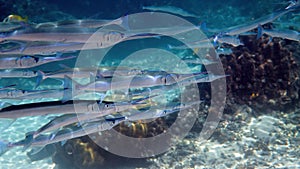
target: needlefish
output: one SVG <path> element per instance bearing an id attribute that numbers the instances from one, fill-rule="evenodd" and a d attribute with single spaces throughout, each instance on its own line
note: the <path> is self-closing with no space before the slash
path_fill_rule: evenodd
<path id="1" fill-rule="evenodd" d="M 170 85 L 202 73 L 181 74 L 169 73 L 163 73 L 165 74 L 153 75 L 133 76 L 130 78 L 124 78 L 120 77 L 107 80 L 105 79 L 98 80 L 94 82 L 90 83 L 86 85 L 81 85 L 74 81 L 73 82 L 75 85 L 75 91 L 79 92 L 82 91 L 102 91 L 115 90 L 131 88 L 135 88 L 150 87 L 164 85 Z M 66 76 L 66 80 L 65 84 L 69 84 L 67 83 L 73 80 L 71 78 Z M 70 88 L 72 87 L 68 87 L 66 88 Z"/>
<path id="2" fill-rule="evenodd" d="M 144 6 L 141 8 L 145 10 L 156 11 L 160 11 L 169 13 L 179 15 L 185 17 L 201 18 L 195 14 L 193 14 L 182 9 L 174 6 Z"/>
<path id="3" fill-rule="evenodd" d="M 118 41 L 124 37 L 124 34 L 116 31 L 103 32 L 87 33 L 54 33 L 50 32 L 46 33 L 24 33 L 18 30 L 17 30 L 12 33 L 11 34 L 6 36 L 0 37 L 0 41 L 9 40 L 22 41 L 26 41 L 55 42 L 67 42 L 65 43 L 71 42 L 84 43 L 89 41 L 90 42 L 99 42 L 103 42 L 112 43 Z M 96 37 L 94 38 L 89 38 L 93 35 L 93 37 Z"/>
<path id="4" fill-rule="evenodd" d="M 234 36 L 226 35 L 222 33 L 221 33 L 216 36 L 215 37 L 213 40 L 213 41 L 216 47 L 217 46 L 216 44 L 218 43 L 225 44 L 223 43 L 231 45 L 235 47 L 239 46 L 244 45 L 243 42 L 241 42 L 238 36 Z"/>
<path id="5" fill-rule="evenodd" d="M 54 105 L 48 106 L 47 104 L 40 106 L 39 107 L 40 103 L 38 105 L 32 104 L 24 108 L 18 108 L 11 110 L 4 110 L 0 111 L 0 118 L 9 118 L 14 119 L 22 117 L 35 116 L 45 115 L 54 114 L 65 114 L 84 113 L 88 113 L 86 112 L 93 113 L 100 113 L 98 112 L 102 110 L 101 109 L 100 107 L 104 107 L 104 103 L 93 101 L 78 101 L 75 103 L 70 103 Z M 33 107 L 28 107 L 31 106 Z"/>
<path id="6" fill-rule="evenodd" d="M 98 28 L 110 25 L 118 25 L 125 29 L 128 29 L 128 15 L 126 15 L 126 16 L 118 18 L 114 20 L 106 20 L 88 19 L 70 20 L 66 20 L 55 22 L 51 22 L 41 23 L 34 26 L 35 29 L 40 29 L 47 28 L 47 29 L 51 28 L 55 29 L 60 28 L 58 29 L 64 28 L 68 28 L 72 29 L 81 28 L 79 29 L 86 28 Z"/>
<path id="7" fill-rule="evenodd" d="M 103 104 L 103 108 L 100 108 L 99 112 L 97 113 L 89 113 L 77 114 L 66 114 L 55 118 L 34 132 L 34 137 L 35 137 L 41 133 L 47 132 L 56 129 L 75 123 L 80 123 L 81 126 L 84 123 L 89 122 L 89 120 L 94 120 L 99 118 L 113 113 L 120 112 L 130 109 L 131 109 L 139 105 L 146 104 L 143 102 L 151 97 L 146 97 L 144 98 L 138 99 L 134 101 L 128 102 L 124 102 L 108 104 Z"/>
<path id="8" fill-rule="evenodd" d="M 267 29 L 263 29 L 263 28 L 260 24 L 258 27 L 257 39 L 258 39 L 264 34 L 269 35 L 271 37 L 277 37 L 285 39 L 293 40 L 294 41 L 298 41 L 299 43 L 300 39 L 300 33 L 296 31 L 292 30 L 279 30 Z"/>
<path id="9" fill-rule="evenodd" d="M 33 132 L 31 132 L 27 133 L 25 139 L 22 140 L 17 142 L 8 142 L 0 141 L 0 155 L 4 154 L 5 152 L 14 147 L 20 146 L 24 146 L 23 147 L 24 150 L 31 146 L 43 146 L 71 139 L 76 138 L 94 133 L 112 129 L 113 127 L 126 120 L 125 116 L 112 121 L 108 121 L 104 119 L 101 120 L 96 122 L 90 123 L 88 123 L 83 126 L 74 126 L 67 128 L 65 128 L 55 133 L 52 133 L 48 135 L 40 135 L 35 138 L 33 136 Z"/>
<path id="10" fill-rule="evenodd" d="M 11 43 L 15 43 L 15 45 L 7 49 L 0 50 L 0 54 L 17 54 L 36 55 L 40 54 L 41 55 L 45 55 L 52 54 L 58 52 L 62 52 L 62 53 L 81 50 L 85 50 L 106 48 L 114 45 L 120 42 L 128 40 L 141 39 L 145 38 L 158 37 L 158 35 L 149 33 L 127 34 L 120 32 L 115 31 L 105 32 L 92 34 L 80 34 L 85 37 L 78 36 L 80 35 L 76 33 L 67 34 L 63 33 L 44 33 L 36 34 L 38 36 L 32 35 L 19 35 L 25 37 L 19 38 L 12 36 L 12 39 L 18 39 L 18 41 L 5 41 L 6 43 L 10 42 Z M 24 42 L 25 39 L 28 40 L 29 43 Z M 44 34 L 49 34 L 45 36 Z"/>
<path id="11" fill-rule="evenodd" d="M 5 70 L 0 70 L 0 78 L 20 78 L 18 77 L 26 78 L 30 78 L 37 77 L 37 73 L 36 71 L 28 70 L 16 70 L 9 69 Z"/>
<path id="12" fill-rule="evenodd" d="M 99 44 L 95 43 L 90 44 L 78 43 L 72 43 L 44 42 L 32 42 L 28 43 L 24 42 L 8 41 L 7 42 L 3 42 L 2 44 L 4 43 L 8 44 L 9 47 L 3 48 L 0 52 L 1 55 L 50 55 L 60 53 L 72 52 L 80 50 L 97 49 L 102 47 Z"/>
<path id="13" fill-rule="evenodd" d="M 17 41 L 21 41 L 32 42 L 36 41 L 43 42 L 52 42 L 75 43 L 96 43 L 100 49 L 100 47 L 105 48 L 113 45 L 124 40 L 138 39 L 143 38 L 149 37 L 153 37 L 155 35 L 147 34 L 141 34 L 131 33 L 131 31 L 127 31 L 109 30 L 100 30 L 95 32 L 89 33 L 79 33 L 51 32 L 32 32 L 34 33 L 28 32 L 28 33 L 18 30 L 16 30 L 9 34 L 0 36 L 0 42 L 5 40 L 8 41 L 13 41 L 11 40 Z"/>
<path id="14" fill-rule="evenodd" d="M 40 105 L 40 103 L 36 105 L 35 104 L 31 104 L 22 108 L 23 107 L 18 107 L 14 109 L 10 110 L 4 110 L 0 111 L 0 118 L 9 118 L 14 119 L 22 117 L 32 116 L 36 116 L 54 114 L 70 114 L 95 113 L 100 114 L 104 111 L 105 112 L 115 112 L 120 110 L 129 106 L 141 104 L 140 102 L 155 96 L 150 96 L 148 97 L 144 97 L 132 102 L 110 103 L 103 103 L 103 98 L 101 98 L 102 100 L 92 101 L 88 101 L 80 100 L 73 103 L 57 104 L 52 105 L 44 104 Z M 28 107 L 31 106 L 33 107 Z"/>
<path id="15" fill-rule="evenodd" d="M 250 31 L 258 27 L 256 26 L 259 25 L 263 25 L 267 23 L 269 23 L 286 14 L 297 9 L 298 7 L 299 6 L 295 6 L 295 7 L 283 10 L 278 11 L 265 16 L 244 24 L 239 25 L 229 28 L 226 30 L 224 32 L 225 35 L 229 35 L 233 36 L 234 35 L 238 35 L 242 33 Z"/>
<path id="16" fill-rule="evenodd" d="M 198 105 L 204 101 L 201 100 L 197 100 L 199 101 L 195 101 L 187 103 L 178 103 L 174 105 L 166 105 L 166 108 L 162 109 L 161 110 L 160 106 L 156 107 L 151 107 L 151 109 L 150 110 L 142 111 L 137 111 L 134 113 L 129 114 L 131 115 L 125 116 L 128 121 L 133 121 L 151 119 L 156 118 L 163 117 L 176 112 L 190 108 L 195 105 Z"/>
<path id="17" fill-rule="evenodd" d="M 173 84 L 164 86 L 156 86 L 149 90 L 137 92 L 138 91 L 133 92 L 135 96 L 136 95 L 143 95 L 156 94 L 160 94 L 168 90 L 172 90 L 180 87 L 184 87 L 192 84 L 203 83 L 208 83 L 221 78 L 227 77 L 229 75 L 215 75 L 211 73 L 205 72 L 202 73 L 204 74 L 200 74 L 190 78 L 188 78 Z"/>
<path id="18" fill-rule="evenodd" d="M 8 89 L 4 90 L 0 90 L 0 99 L 32 99 L 31 96 L 32 95 L 36 95 L 40 96 L 35 98 L 41 98 L 42 94 L 42 93 L 46 92 L 48 97 L 51 95 L 50 93 L 58 90 L 53 89 L 51 90 L 28 90 L 12 89 Z"/>
<path id="19" fill-rule="evenodd" d="M 65 67 L 65 69 L 55 72 L 44 73 L 43 71 L 37 71 L 37 86 L 44 80 L 48 78 L 60 79 L 64 79 L 66 77 L 64 76 L 72 77 L 73 81 L 74 79 L 85 78 L 90 78 L 90 81 L 93 81 L 95 79 L 111 77 L 118 76 L 124 76 L 141 75 L 146 74 L 149 72 L 155 72 L 153 71 L 149 71 L 137 69 L 135 69 L 127 67 L 107 67 L 89 68 L 70 68 L 63 65 L 60 67 Z"/>
<path id="20" fill-rule="evenodd" d="M 25 56 L 14 57 L 10 57 L 0 58 L 0 69 L 13 69 L 26 68 L 30 68 L 52 62 L 61 61 L 76 58 L 76 56 L 71 56 L 73 55 L 68 56 L 64 56 L 46 57 L 40 57 L 24 55 Z"/>

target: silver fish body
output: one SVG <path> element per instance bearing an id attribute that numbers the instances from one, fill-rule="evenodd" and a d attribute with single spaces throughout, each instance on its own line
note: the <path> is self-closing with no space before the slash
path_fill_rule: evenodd
<path id="1" fill-rule="evenodd" d="M 267 29 L 263 29 L 261 25 L 259 25 L 258 28 L 258 33 L 257 38 L 258 38 L 263 34 L 269 35 L 269 36 L 273 37 L 277 37 L 285 39 L 293 40 L 294 41 L 298 41 L 299 43 L 300 39 L 300 33 L 296 31 L 292 30 L 275 30 Z"/>
<path id="2" fill-rule="evenodd" d="M 41 128 L 34 132 L 35 137 L 41 133 L 44 132 L 50 131 L 65 126 L 75 123 L 80 123 L 85 122 L 90 120 L 94 120 L 99 118 L 113 113 L 120 112 L 130 109 L 139 104 L 138 102 L 125 102 L 123 103 L 113 103 L 111 104 L 99 103 L 99 109 L 98 113 L 91 112 L 87 112 L 82 114 L 66 114 L 55 118 L 45 125 L 41 127 Z"/>
<path id="3" fill-rule="evenodd" d="M 188 17 L 200 18 L 200 17 L 194 14 L 188 12 L 180 8 L 172 6 L 143 6 L 143 10 L 144 9 L 152 11 L 159 11 L 166 12 L 179 15 L 181 16 Z"/>
<path id="4" fill-rule="evenodd" d="M 30 68 L 48 63 L 53 62 L 59 61 L 76 58 L 76 56 L 55 57 L 39 57 L 29 56 L 25 55 L 25 56 L 16 57 L 12 57 L 0 58 L 0 69 L 10 69 L 15 68 L 13 69 L 24 68 Z"/>
<path id="5" fill-rule="evenodd" d="M 0 73 L 0 78 L 18 78 L 20 77 L 25 78 L 29 78 L 36 77 L 37 76 L 37 72 L 36 71 L 26 70 L 1 70 Z"/>
<path id="6" fill-rule="evenodd" d="M 269 23 L 286 14 L 290 12 L 295 10 L 296 8 L 297 7 L 293 8 L 278 11 L 265 16 L 257 19 L 253 21 L 243 24 L 232 27 L 228 29 L 223 33 L 226 35 L 230 35 L 230 36 L 242 34 L 242 33 L 250 31 L 258 27 L 256 26 L 259 25 L 263 25 L 267 23 Z"/>
<path id="7" fill-rule="evenodd" d="M 45 115 L 54 114 L 65 114 L 84 113 L 88 113 L 86 112 L 95 113 L 99 113 L 100 109 L 99 108 L 99 103 L 98 103 L 94 101 L 76 101 L 76 103 L 66 104 L 60 105 L 46 106 L 27 108 L 13 110 L 9 110 L 5 111 L 4 110 L 0 111 L 0 118 L 10 118 L 14 119 L 22 117 L 35 116 Z"/>
<path id="8" fill-rule="evenodd" d="M 33 133 L 31 132 L 27 133 L 25 139 L 17 142 L 10 142 L 5 145 L 0 146 L 5 151 L 10 148 L 18 146 L 24 146 L 24 148 L 28 148 L 30 146 L 43 146 L 71 139 L 76 138 L 94 133 L 112 129 L 115 126 L 124 121 L 125 121 L 125 118 L 121 118 L 113 121 L 102 120 L 92 123 L 86 124 L 85 126 L 81 126 L 70 128 L 66 128 L 61 130 L 56 133 L 52 133 L 48 135 L 40 135 L 35 138 L 33 137 Z M 3 154 L 3 152 L 1 153 L 0 151 L 0 154 Z"/>

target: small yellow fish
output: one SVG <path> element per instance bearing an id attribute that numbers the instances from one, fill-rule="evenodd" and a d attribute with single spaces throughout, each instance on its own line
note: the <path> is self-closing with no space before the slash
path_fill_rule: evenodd
<path id="1" fill-rule="evenodd" d="M 18 15 L 17 15 L 11 14 L 13 15 L 10 15 L 3 20 L 3 22 L 27 22 L 28 21 L 28 17 L 27 16 L 25 17 L 24 18 Z"/>

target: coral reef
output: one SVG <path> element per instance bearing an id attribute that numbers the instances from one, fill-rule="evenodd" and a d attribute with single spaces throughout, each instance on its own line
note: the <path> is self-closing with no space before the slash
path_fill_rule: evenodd
<path id="1" fill-rule="evenodd" d="M 102 167 L 104 168 L 109 167 L 117 167 L 115 166 L 123 163 L 138 165 L 138 161 L 143 162 L 143 165 L 145 165 L 145 159 L 130 159 L 125 157 L 121 157 L 113 154 L 105 150 L 99 146 L 88 136 L 86 136 L 76 139 L 68 140 L 64 145 L 56 144 L 56 152 L 52 157 L 53 161 L 58 169 L 70 168 L 79 169 L 83 169 L 88 168 L 90 169 Z M 159 118 L 153 121 L 146 123 L 140 122 L 122 123 L 113 129 L 121 133 L 130 137 L 142 138 L 155 136 L 163 132 L 167 129 L 166 121 L 162 118 Z"/>
<path id="2" fill-rule="evenodd" d="M 274 38 L 272 42 L 269 42 L 269 38 L 263 37 L 258 40 L 253 36 L 242 37 L 242 40 L 246 45 L 234 48 L 233 49 L 233 54 L 229 55 L 221 55 L 220 57 L 224 67 L 225 73 L 231 76 L 227 77 L 228 98 L 227 103 L 229 106 L 236 103 L 243 104 L 247 104 L 254 108 L 261 108 L 284 109 L 289 107 L 289 105 L 294 104 L 299 100 L 299 67 L 295 58 L 299 55 L 290 50 L 292 48 L 296 49 L 299 44 L 293 43 L 291 41 Z M 293 48 L 289 46 L 293 44 Z"/>

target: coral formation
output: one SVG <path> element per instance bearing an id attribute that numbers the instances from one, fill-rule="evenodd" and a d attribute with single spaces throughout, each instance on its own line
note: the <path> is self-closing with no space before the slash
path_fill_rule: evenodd
<path id="1" fill-rule="evenodd" d="M 137 163 L 138 159 L 131 159 L 126 158 L 115 155 L 105 150 L 99 146 L 88 136 L 86 136 L 76 139 L 68 140 L 64 145 L 56 144 L 56 151 L 52 158 L 54 163 L 56 163 L 58 169 L 71 168 L 77 169 L 81 169 L 90 168 L 88 169 L 110 166 L 110 167 L 117 164 L 124 160 L 128 163 L 132 160 L 132 162 Z M 151 137 L 159 134 L 163 132 L 168 128 L 163 118 L 159 118 L 155 120 L 147 123 L 139 122 L 123 123 L 113 128 L 117 131 L 121 133 L 130 137 L 140 138 Z M 144 158 L 139 160 L 145 160 Z"/>
<path id="2" fill-rule="evenodd" d="M 228 99 L 227 102 L 230 106 L 235 103 L 243 104 L 247 104 L 255 108 L 265 108 L 267 107 L 275 109 L 281 109 L 286 108 L 290 105 L 293 104 L 299 100 L 299 79 L 299 67 L 296 60 L 296 54 L 291 51 L 289 45 L 292 45 L 291 41 L 275 38 L 270 42 L 268 37 L 263 37 L 258 40 L 253 36 L 242 37 L 242 40 L 246 45 L 234 48 L 233 49 L 233 54 L 229 55 L 220 55 L 224 67 L 225 73 L 231 75 L 227 77 Z M 293 43 L 293 48 L 298 45 L 299 48 L 299 44 Z"/>

